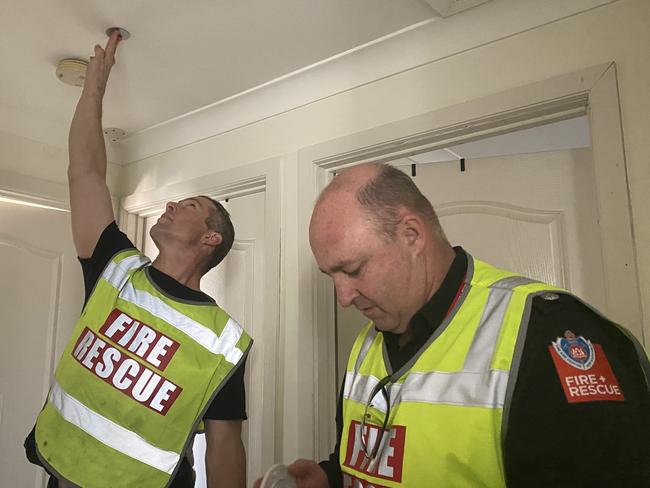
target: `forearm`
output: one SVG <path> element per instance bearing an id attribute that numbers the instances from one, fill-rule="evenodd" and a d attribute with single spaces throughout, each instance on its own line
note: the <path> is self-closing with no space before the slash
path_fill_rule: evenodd
<path id="1" fill-rule="evenodd" d="M 209 446 L 206 452 L 206 470 L 207 484 L 208 488 L 242 488 L 246 486 L 246 457 L 243 444 L 239 438 L 230 442 L 220 443 L 216 446 Z"/>
<path id="2" fill-rule="evenodd" d="M 99 89 L 92 87 L 85 87 L 75 110 L 69 134 L 69 156 L 68 179 L 72 183 L 80 178 L 91 176 L 99 178 L 104 182 L 106 177 L 106 151 L 102 127 L 102 102 L 103 94 Z"/>
<path id="3" fill-rule="evenodd" d="M 102 104 L 107 82 L 114 59 L 115 50 L 120 39 L 115 32 L 107 42 L 105 51 L 97 44 L 94 49 L 94 55 L 90 58 L 83 90 L 74 114 L 69 135 L 69 162 L 68 173 L 72 229 L 73 237 L 77 252 L 80 257 L 90 257 L 101 233 L 114 218 L 113 209 L 109 191 L 106 184 L 106 168 L 107 160 L 102 128 Z"/>

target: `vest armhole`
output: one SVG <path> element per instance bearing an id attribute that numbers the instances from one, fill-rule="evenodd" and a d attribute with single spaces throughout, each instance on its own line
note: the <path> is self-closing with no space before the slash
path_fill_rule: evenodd
<path id="1" fill-rule="evenodd" d="M 501 439 L 502 455 L 505 455 L 505 440 L 507 435 L 510 407 L 515 387 L 517 382 L 519 369 L 526 339 L 532 310 L 532 302 L 535 296 L 544 292 L 532 293 L 527 295 L 521 320 L 520 326 L 518 331 L 511 363 L 508 381 L 504 400 L 501 431 Z"/>

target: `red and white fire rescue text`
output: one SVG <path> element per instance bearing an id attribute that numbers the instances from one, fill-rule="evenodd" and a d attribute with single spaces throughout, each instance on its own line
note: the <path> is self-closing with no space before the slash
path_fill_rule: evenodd
<path id="1" fill-rule="evenodd" d="M 108 317 L 98 334 L 86 327 L 82 332 L 72 352 L 73 357 L 83 366 L 98 377 L 136 401 L 161 414 L 165 415 L 183 389 L 133 358 L 137 356 L 160 371 L 164 370 L 179 347 L 179 343 L 116 309 Z M 108 342 L 122 346 L 125 351 L 118 349 Z"/>

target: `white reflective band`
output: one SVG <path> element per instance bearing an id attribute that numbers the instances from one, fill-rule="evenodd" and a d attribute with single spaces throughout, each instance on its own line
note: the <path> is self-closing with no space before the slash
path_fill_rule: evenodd
<path id="1" fill-rule="evenodd" d="M 357 371 L 371 346 L 374 339 L 377 334 L 377 332 L 374 326 L 372 326 L 366 335 L 363 342 L 359 352 L 355 366 L 355 371 Z"/>
<path id="2" fill-rule="evenodd" d="M 447 373 L 443 372 L 425 373 L 419 373 L 411 372 L 403 384 L 401 391 L 401 402 L 417 402 L 497 408 L 503 407 L 509 375 L 508 371 L 494 370 L 484 372 L 464 372 Z"/>
<path id="3" fill-rule="evenodd" d="M 534 283 L 540 283 L 539 281 L 528 278 L 524 276 L 515 275 L 497 281 L 490 286 L 490 288 L 498 288 L 509 289 L 511 290 L 519 286 L 523 286 Z"/>
<path id="4" fill-rule="evenodd" d="M 242 335 L 244 329 L 232 318 L 230 317 L 219 338 L 220 344 L 232 344 L 230 351 L 223 352 L 220 354 L 224 354 L 226 360 L 233 364 L 237 364 L 240 360 L 243 354 L 243 352 L 238 348 L 236 346 Z"/>
<path id="5" fill-rule="evenodd" d="M 535 283 L 535 281 L 521 276 L 511 276 L 497 281 L 490 286 L 488 298 L 483 310 L 481 319 L 477 329 L 471 346 L 467 354 L 463 368 L 464 372 L 482 372 L 488 370 L 496 348 L 497 342 L 515 287 Z"/>
<path id="6" fill-rule="evenodd" d="M 55 382 L 50 392 L 49 399 L 54 408 L 58 411 L 65 420 L 76 426 L 100 442 L 112 448 L 125 455 L 166 473 L 172 474 L 181 457 L 178 453 L 162 450 L 152 445 L 135 433 L 114 423 L 110 420 L 91 410 L 76 399 L 64 391 L 59 384 Z"/>
<path id="7" fill-rule="evenodd" d="M 128 277 L 128 272 L 141 267 L 149 263 L 149 259 L 141 255 L 134 255 L 123 259 L 118 264 L 111 260 L 104 270 L 101 277 L 104 279 L 117 289 L 120 290 Z"/>
<path id="8" fill-rule="evenodd" d="M 493 357 L 501 327 L 512 296 L 512 290 L 499 288 L 491 288 L 478 326 L 471 345 L 466 357 L 463 369 L 464 371 L 477 372 L 488 370 Z"/>
<path id="9" fill-rule="evenodd" d="M 374 376 L 368 375 L 356 375 L 351 372 L 346 372 L 343 397 L 366 405 L 370 399 L 369 397 L 376 385 L 379 383 L 380 379 Z M 371 405 L 381 411 L 386 412 L 386 401 L 384 396 L 380 389 L 372 400 Z M 399 395 L 401 384 L 391 384 L 386 388 L 390 388 L 390 394 L 391 406 L 394 405 Z"/>
<path id="10" fill-rule="evenodd" d="M 505 371 L 497 370 L 493 370 L 478 373 L 461 371 L 452 373 L 444 372 L 432 372 L 428 373 L 410 372 L 404 382 L 390 385 L 390 393 L 391 407 L 397 402 L 413 402 L 497 408 L 503 408 L 509 374 Z M 368 403 L 370 394 L 380 379 L 374 376 L 358 375 L 348 371 L 345 379 L 344 398 L 355 401 L 364 405 Z M 373 407 L 383 412 L 386 412 L 386 401 L 381 391 L 376 394 L 371 403 Z"/>
<path id="11" fill-rule="evenodd" d="M 129 281 L 120 292 L 120 298 L 148 311 L 153 315 L 163 320 L 187 335 L 199 344 L 213 353 L 223 355 L 230 364 L 237 364 L 243 356 L 243 352 L 236 345 L 244 331 L 234 319 L 229 319 L 221 335 L 217 336 L 215 332 L 173 308 L 159 298 L 152 295 L 146 291 L 135 289 Z"/>

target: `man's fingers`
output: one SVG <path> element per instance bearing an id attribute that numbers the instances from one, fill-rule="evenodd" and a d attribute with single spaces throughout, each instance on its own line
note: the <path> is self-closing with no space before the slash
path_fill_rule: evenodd
<path id="1" fill-rule="evenodd" d="M 314 461 L 310 460 L 302 459 L 298 459 L 293 463 L 288 466 L 289 473 L 295 477 L 302 477 L 307 475 L 312 472 L 316 469 L 320 469 Z"/>
<path id="2" fill-rule="evenodd" d="M 117 46 L 121 39 L 121 35 L 119 30 L 115 30 L 111 35 L 107 42 L 105 51 L 106 53 L 106 57 L 110 60 L 114 62 L 114 57 L 116 50 Z"/>

